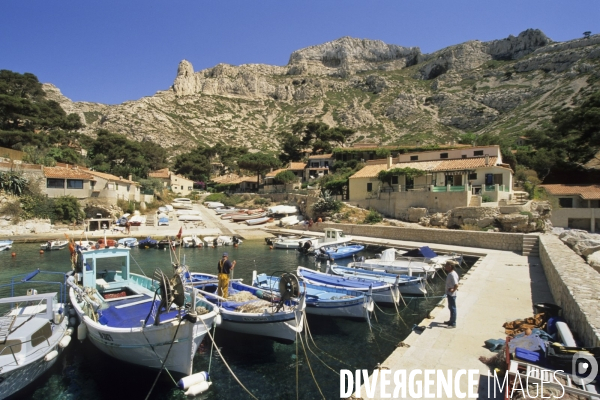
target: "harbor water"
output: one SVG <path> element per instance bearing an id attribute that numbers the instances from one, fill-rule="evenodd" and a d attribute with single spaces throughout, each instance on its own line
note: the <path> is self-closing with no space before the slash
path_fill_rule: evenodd
<path id="1" fill-rule="evenodd" d="M 429 285 L 427 298 L 406 298 L 406 306 L 401 302 L 398 315 L 394 307 L 376 307 L 371 330 L 365 321 L 312 316 L 308 316 L 309 331 L 302 332 L 302 339 L 293 344 L 281 344 L 268 339 L 216 330 L 216 342 L 230 368 L 250 392 L 259 399 L 330 399 L 339 398 L 339 370 L 367 369 L 371 371 L 388 357 L 402 340 L 409 335 L 414 324 L 420 323 L 439 302 L 444 290 L 444 278 L 436 277 Z M 61 358 L 47 374 L 19 394 L 18 398 L 46 400 L 56 399 L 145 399 L 153 384 L 157 371 L 141 368 L 118 361 L 103 354 L 88 341 L 73 340 Z M 297 254 L 294 250 L 272 250 L 261 241 L 248 241 L 236 248 L 231 246 L 214 248 L 177 249 L 176 254 L 194 272 L 216 273 L 217 262 L 226 251 L 230 260 L 237 260 L 233 278 L 243 278 L 245 283 L 251 283 L 252 272 L 275 274 L 295 271 L 298 266 L 315 267 L 315 258 Z M 36 269 L 66 272 L 70 270 L 69 250 L 50 251 L 40 254 L 38 244 L 14 244 L 12 251 L 0 253 L 0 281 L 5 284 L 12 275 L 31 272 Z M 194 359 L 194 372 L 209 371 L 212 387 L 197 399 L 247 399 L 251 398 L 240 386 L 216 352 L 211 352 L 210 343 L 207 339 Z M 131 272 L 151 276 L 157 267 L 168 274 L 172 273 L 172 263 L 177 261 L 169 251 L 153 249 L 132 249 Z M 149 399 L 181 399 L 188 398 L 176 386 L 167 373 L 163 372 L 160 379 L 150 395 Z M 381 249 L 369 247 L 360 255 L 372 256 Z M 469 268 L 464 264 L 457 272 L 461 275 Z M 466 258 L 467 265 L 471 266 L 476 260 Z M 349 260 L 338 260 L 338 264 L 348 264 Z"/>

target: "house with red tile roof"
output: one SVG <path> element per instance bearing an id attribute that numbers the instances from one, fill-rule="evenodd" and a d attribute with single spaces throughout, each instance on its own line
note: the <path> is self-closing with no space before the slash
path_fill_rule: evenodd
<path id="1" fill-rule="evenodd" d="M 178 175 L 170 171 L 169 168 L 166 168 L 158 170 L 149 172 L 148 177 L 158 179 L 162 181 L 164 188 L 168 189 L 174 192 L 184 196 L 188 195 L 194 190 L 193 185 L 193 180 L 192 180 L 180 175 Z"/>
<path id="2" fill-rule="evenodd" d="M 426 208 L 433 212 L 445 212 L 453 208 L 480 205 L 484 196 L 493 202 L 512 198 L 513 172 L 509 165 L 502 163 L 502 157 L 498 146 L 479 146 L 400 154 L 395 158 L 390 157 L 386 160 L 372 160 L 364 167 L 349 178 L 348 200 L 364 207 L 373 207 L 386 215 L 397 216 L 410 207 Z M 400 173 L 387 183 L 381 182 L 377 177 L 380 171 L 407 168 L 422 171 L 413 177 Z"/>
<path id="3" fill-rule="evenodd" d="M 586 230 L 592 232 L 600 232 L 600 184 L 545 184 L 540 185 L 559 208 L 553 208 L 551 220 L 553 226 L 558 227 L 578 229 Z"/>

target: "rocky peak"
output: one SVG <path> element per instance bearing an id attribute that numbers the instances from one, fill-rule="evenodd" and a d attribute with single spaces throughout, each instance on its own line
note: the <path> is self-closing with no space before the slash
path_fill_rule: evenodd
<path id="1" fill-rule="evenodd" d="M 387 44 L 380 40 L 359 39 L 348 37 L 343 37 L 336 40 L 294 51 L 291 55 L 288 65 L 291 66 L 298 64 L 316 64 L 324 67 L 331 68 L 349 67 L 353 64 L 362 64 L 364 63 L 401 61 L 406 65 L 411 65 L 417 62 L 421 54 L 419 47 L 404 47 L 391 44 Z"/>
<path id="2" fill-rule="evenodd" d="M 193 76 L 194 72 L 192 64 L 188 61 L 186 60 L 182 60 L 179 64 L 177 73 L 177 77 L 181 76 L 184 77 L 189 77 Z"/>
<path id="3" fill-rule="evenodd" d="M 552 43 L 552 40 L 545 35 L 540 29 L 529 29 L 522 32 L 516 37 L 511 34 L 508 38 L 486 42 L 487 48 L 487 53 L 497 60 L 515 60 L 520 58 L 533 52 L 537 49 L 548 45 Z"/>

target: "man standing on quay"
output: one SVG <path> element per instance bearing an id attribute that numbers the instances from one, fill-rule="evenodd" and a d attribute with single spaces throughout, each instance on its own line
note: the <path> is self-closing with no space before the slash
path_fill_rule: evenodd
<path id="1" fill-rule="evenodd" d="M 217 294 L 222 297 L 227 298 L 228 296 L 229 275 L 232 269 L 235 267 L 236 261 L 230 262 L 228 259 L 228 253 L 223 253 L 223 257 L 218 263 L 218 286 L 219 286 Z"/>
<path id="2" fill-rule="evenodd" d="M 455 266 L 459 264 L 455 261 L 450 260 L 445 263 L 444 270 L 446 271 L 447 275 L 445 287 L 446 291 L 448 306 L 450 313 L 450 320 L 445 322 L 448 329 L 456 328 L 457 309 L 456 306 L 456 297 L 458 286 L 459 277 L 455 270 Z"/>

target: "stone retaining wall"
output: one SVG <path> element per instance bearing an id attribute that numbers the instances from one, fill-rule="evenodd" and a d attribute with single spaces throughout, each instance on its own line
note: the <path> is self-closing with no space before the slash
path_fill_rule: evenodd
<path id="1" fill-rule="evenodd" d="M 346 235 L 350 235 L 374 237 L 386 239 L 414 241 L 421 242 L 464 246 L 513 251 L 521 253 L 523 249 L 523 234 L 517 233 L 507 233 L 455 230 L 428 228 L 414 228 L 372 225 L 360 225 L 328 223 L 314 224 L 310 230 L 322 232 L 324 228 L 328 227 L 342 229 Z"/>
<path id="2" fill-rule="evenodd" d="M 600 298 L 600 274 L 586 263 L 566 245 L 554 235 L 540 235 L 540 256 L 547 280 L 556 303 L 563 308 L 563 316 L 569 324 L 572 331 L 576 332 L 585 346 L 600 347 L 600 310 L 598 306 Z"/>

